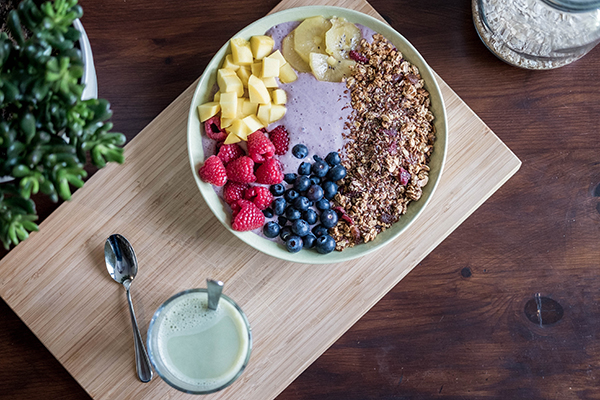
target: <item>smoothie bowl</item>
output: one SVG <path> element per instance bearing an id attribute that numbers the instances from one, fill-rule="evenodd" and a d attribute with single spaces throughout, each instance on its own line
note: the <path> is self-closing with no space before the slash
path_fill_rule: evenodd
<path id="1" fill-rule="evenodd" d="M 432 71 L 412 45 L 391 27 L 365 14 L 337 7 L 314 6 L 291 9 L 264 17 L 241 31 L 215 55 L 202 75 L 193 97 L 188 118 L 188 148 L 191 167 L 201 193 L 212 211 L 228 230 L 248 244 L 271 256 L 300 263 L 334 263 L 356 258 L 376 250 L 392 241 L 414 221 L 429 202 L 441 175 L 446 153 L 447 125 L 443 100 Z"/>

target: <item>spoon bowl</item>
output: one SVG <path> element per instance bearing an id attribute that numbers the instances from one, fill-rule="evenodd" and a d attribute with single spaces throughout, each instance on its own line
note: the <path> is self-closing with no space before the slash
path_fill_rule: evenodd
<path id="1" fill-rule="evenodd" d="M 111 277 L 117 282 L 123 284 L 127 281 L 131 282 L 136 276 L 138 268 L 137 259 L 134 251 L 128 240 L 119 234 L 113 234 L 105 241 L 105 258 L 107 269 Z"/>

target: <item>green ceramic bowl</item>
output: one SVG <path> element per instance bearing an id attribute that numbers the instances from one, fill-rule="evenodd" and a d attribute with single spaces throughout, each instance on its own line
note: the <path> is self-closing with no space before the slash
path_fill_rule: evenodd
<path id="1" fill-rule="evenodd" d="M 229 49 L 228 43 L 221 48 L 207 66 L 197 86 L 191 104 L 188 119 L 188 149 L 191 168 L 195 181 L 206 202 L 219 221 L 238 238 L 260 251 L 274 257 L 294 262 L 320 264 L 341 262 L 357 258 L 379 249 L 392 241 L 414 222 L 427 205 L 437 185 L 442 172 L 446 153 L 447 133 L 447 125 L 445 109 L 442 95 L 431 70 L 423 58 L 407 40 L 387 24 L 365 14 L 343 8 L 326 6 L 309 6 L 286 10 L 264 17 L 237 33 L 234 37 L 243 37 L 247 39 L 254 35 L 262 35 L 271 27 L 280 23 L 292 21 L 299 21 L 309 17 L 320 15 L 329 18 L 334 16 L 346 18 L 348 21 L 366 26 L 383 35 L 401 51 L 406 59 L 418 67 L 430 95 L 437 138 L 430 162 L 430 170 L 429 182 L 424 188 L 422 197 L 419 201 L 410 203 L 406 214 L 388 230 L 380 234 L 371 242 L 324 255 L 312 250 L 304 250 L 293 254 L 288 252 L 284 246 L 263 238 L 251 232 L 238 232 L 231 229 L 231 218 L 227 206 L 218 198 L 211 185 L 200 180 L 196 171 L 205 159 L 202 146 L 200 124 L 196 109 L 198 105 L 211 101 L 210 91 L 216 81 L 216 72 Z"/>

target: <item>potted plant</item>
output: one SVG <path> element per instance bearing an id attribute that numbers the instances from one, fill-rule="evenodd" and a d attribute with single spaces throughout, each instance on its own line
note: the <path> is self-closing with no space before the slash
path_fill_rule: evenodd
<path id="1" fill-rule="evenodd" d="M 37 230 L 35 204 L 31 196 L 39 192 L 50 197 L 54 201 L 71 199 L 71 187 L 82 187 L 87 173 L 84 168 L 88 163 L 102 169 L 108 161 L 122 163 L 124 159 L 122 147 L 126 140 L 123 134 L 110 131 L 114 125 L 108 121 L 112 114 L 109 102 L 103 99 L 81 99 L 85 85 L 81 80 L 85 67 L 78 43 L 82 33 L 72 25 L 83 13 L 76 0 L 35 1 L 25 0 L 6 15 L 5 32 L 0 33 L 0 110 L 2 117 L 0 124 L 0 177 L 9 176 L 14 179 L 0 184 L 0 239 L 6 249 L 26 239 L 31 231 Z"/>

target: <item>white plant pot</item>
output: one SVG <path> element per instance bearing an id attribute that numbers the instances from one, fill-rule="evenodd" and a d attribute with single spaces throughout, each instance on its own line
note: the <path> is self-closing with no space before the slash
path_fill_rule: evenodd
<path id="1" fill-rule="evenodd" d="M 81 32 L 80 45 L 83 60 L 84 70 L 82 78 L 82 82 L 85 86 L 85 87 L 82 93 L 82 99 L 85 100 L 96 98 L 98 97 L 98 90 L 97 79 L 90 42 L 84 29 L 79 19 L 77 19 L 72 23 L 76 29 Z M 0 183 L 11 181 L 15 178 L 11 176 L 0 177 Z"/>
<path id="2" fill-rule="evenodd" d="M 82 83 L 86 85 L 82 94 L 82 99 L 86 100 L 98 97 L 98 89 L 96 72 L 95 70 L 92 52 L 91 45 L 82 24 L 79 19 L 76 19 L 73 24 L 76 29 L 81 32 L 80 45 L 84 66 L 84 70 L 82 78 Z"/>

